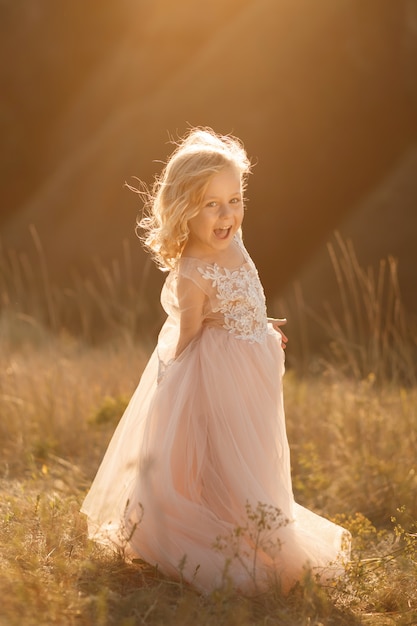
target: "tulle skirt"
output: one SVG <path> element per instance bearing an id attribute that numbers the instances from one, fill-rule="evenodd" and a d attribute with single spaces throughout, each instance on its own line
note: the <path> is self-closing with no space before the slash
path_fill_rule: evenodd
<path id="1" fill-rule="evenodd" d="M 158 358 L 156 350 L 150 359 L 137 388 L 114 434 L 82 509 L 88 518 L 89 534 L 95 540 L 122 551 L 127 559 L 141 558 L 167 575 L 182 578 L 206 594 L 228 582 L 243 593 L 255 593 L 275 581 L 286 591 L 301 577 L 307 565 L 323 579 L 339 575 L 349 552 L 349 534 L 340 527 L 295 503 L 292 492 L 289 449 L 286 434 L 282 392 L 284 357 L 279 335 L 271 328 L 264 343 L 242 340 L 220 328 L 208 326 L 166 370 L 158 383 Z"/>

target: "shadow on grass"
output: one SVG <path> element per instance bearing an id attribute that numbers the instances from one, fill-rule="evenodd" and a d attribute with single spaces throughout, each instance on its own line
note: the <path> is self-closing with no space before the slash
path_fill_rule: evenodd
<path id="1" fill-rule="evenodd" d="M 202 596 L 187 584 L 164 577 L 157 569 L 144 563 L 136 564 L 125 563 L 120 557 L 97 553 L 87 561 L 81 562 L 77 586 L 83 600 L 78 623 L 109 625 L 135 626 L 141 624 L 172 626 L 218 626 L 222 624 L 229 626 L 251 626 L 267 624 L 278 624 L 282 626 L 320 625 L 353 626 L 364 623 L 347 608 L 339 608 L 324 590 L 318 587 L 311 581 L 305 586 L 298 586 L 285 598 L 277 587 L 254 597 L 245 597 L 229 588 L 218 590 L 207 596 Z"/>

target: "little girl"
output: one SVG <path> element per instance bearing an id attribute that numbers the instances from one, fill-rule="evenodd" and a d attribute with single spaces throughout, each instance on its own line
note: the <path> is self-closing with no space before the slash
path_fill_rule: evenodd
<path id="1" fill-rule="evenodd" d="M 168 317 L 159 335 L 157 346 L 144 371 L 139 384 L 115 432 L 82 509 L 88 517 L 89 533 L 94 540 L 122 551 L 127 559 L 141 558 L 169 576 L 181 577 L 206 594 L 227 582 L 246 594 L 256 592 L 277 581 L 286 592 L 301 578 L 307 565 L 324 580 L 340 573 L 350 550 L 348 532 L 294 502 L 290 473 L 290 457 L 285 426 L 282 389 L 286 337 L 279 328 L 286 320 L 267 319 L 264 294 L 256 269 L 242 241 L 241 228 L 244 211 L 244 190 L 250 166 L 245 150 L 237 138 L 219 136 L 209 129 L 192 129 L 175 150 L 148 198 L 148 215 L 139 223 L 146 233 L 144 241 L 162 270 L 169 270 L 160 299 Z"/>

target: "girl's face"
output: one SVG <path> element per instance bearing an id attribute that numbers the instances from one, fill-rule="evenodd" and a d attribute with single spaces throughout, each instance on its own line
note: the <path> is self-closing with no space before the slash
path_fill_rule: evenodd
<path id="1" fill-rule="evenodd" d="M 242 193 L 240 173 L 234 166 L 227 166 L 211 177 L 202 201 L 202 207 L 197 215 L 188 221 L 189 233 L 187 245 L 187 249 L 204 257 L 210 257 L 227 249 L 233 240 L 235 234 L 242 224 L 244 211 Z"/>

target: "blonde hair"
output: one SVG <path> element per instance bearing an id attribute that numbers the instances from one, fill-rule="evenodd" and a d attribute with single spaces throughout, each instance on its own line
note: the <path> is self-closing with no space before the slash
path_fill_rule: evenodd
<path id="1" fill-rule="evenodd" d="M 145 202 L 145 215 L 136 225 L 146 232 L 140 237 L 143 243 L 150 251 L 161 270 L 166 271 L 175 268 L 189 235 L 188 221 L 199 213 L 203 197 L 211 177 L 229 165 L 239 170 L 243 191 L 250 171 L 250 162 L 242 143 L 236 137 L 218 135 L 212 129 L 196 127 L 190 130 L 177 146 L 169 158 L 160 176 L 156 177 L 152 189 L 139 192 Z"/>

